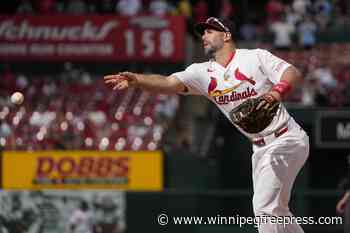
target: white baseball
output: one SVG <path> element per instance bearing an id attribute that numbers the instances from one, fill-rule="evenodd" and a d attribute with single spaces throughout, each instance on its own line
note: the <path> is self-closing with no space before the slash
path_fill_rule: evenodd
<path id="1" fill-rule="evenodd" d="M 11 97 L 11 101 L 13 104 L 20 105 L 22 102 L 23 104 L 24 98 L 24 97 L 22 93 L 20 92 L 16 92 L 12 94 Z"/>

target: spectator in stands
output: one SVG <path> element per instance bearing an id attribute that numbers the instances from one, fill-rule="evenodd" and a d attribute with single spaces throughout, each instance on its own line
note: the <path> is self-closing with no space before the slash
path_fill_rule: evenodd
<path id="1" fill-rule="evenodd" d="M 302 87 L 301 94 L 301 103 L 306 106 L 314 106 L 316 103 L 316 98 L 319 91 L 319 83 L 317 79 L 313 76 L 308 75 L 308 76 L 305 77 L 304 84 Z"/>
<path id="2" fill-rule="evenodd" d="M 275 48 L 281 50 L 288 50 L 291 48 L 292 44 L 292 37 L 295 32 L 295 27 L 287 22 L 285 17 L 282 17 L 282 19 L 277 21 L 272 24 L 271 23 L 270 29 L 274 36 L 274 41 L 273 43 Z"/>
<path id="3" fill-rule="evenodd" d="M 132 16 L 136 15 L 141 12 L 142 7 L 141 0 L 119 0 L 117 4 L 117 10 L 119 13 L 120 14 L 124 16 Z"/>
<path id="4" fill-rule="evenodd" d="M 0 137 L 6 137 L 11 135 L 12 131 L 11 127 L 10 126 L 7 122 L 3 121 L 1 121 L 0 124 Z"/>
<path id="5" fill-rule="evenodd" d="M 325 90 L 326 93 L 327 91 L 336 89 L 337 85 L 337 80 L 336 80 L 330 67 L 331 66 L 328 66 L 326 62 L 321 62 L 321 64 L 311 73 L 312 77 L 313 75 L 318 81 L 319 79 L 320 87 L 321 88 Z"/>
<path id="6" fill-rule="evenodd" d="M 108 195 L 99 195 L 101 196 L 96 196 L 94 202 L 94 212 L 93 219 L 95 231 L 101 233 L 118 233 L 123 232 L 122 229 L 122 223 L 120 220 L 120 216 L 119 212 L 121 208 L 119 204 L 115 199 Z"/>
<path id="7" fill-rule="evenodd" d="M 202 22 L 206 20 L 208 17 L 208 5 L 207 1 L 203 0 L 200 0 L 194 5 L 193 9 L 193 13 L 194 23 Z"/>
<path id="8" fill-rule="evenodd" d="M 234 16 L 235 12 L 235 8 L 230 0 L 222 0 L 221 3 L 221 9 L 219 15 L 220 13 L 220 18 L 230 19 Z"/>
<path id="9" fill-rule="evenodd" d="M 324 16 L 329 17 L 331 15 L 332 11 L 332 5 L 330 1 L 328 0 L 316 0 L 314 4 L 314 9 L 317 14 L 320 14 Z"/>
<path id="10" fill-rule="evenodd" d="M 23 14 L 32 14 L 34 13 L 34 9 L 30 0 L 21 0 L 21 1 L 17 8 L 16 13 Z"/>
<path id="11" fill-rule="evenodd" d="M 296 13 L 294 9 L 288 5 L 288 6 L 285 7 L 285 11 L 286 19 L 287 23 L 295 26 L 301 21 L 303 17 L 297 13 Z"/>
<path id="12" fill-rule="evenodd" d="M 71 214 L 74 210 L 74 201 L 72 201 L 69 197 L 64 195 L 60 199 L 56 200 L 56 206 L 57 210 L 59 213 L 59 223 L 57 228 L 61 231 L 59 232 L 65 232 L 69 231 L 67 224 L 69 221 L 70 216 Z"/>
<path id="13" fill-rule="evenodd" d="M 303 21 L 299 24 L 297 29 L 298 33 L 299 41 L 299 45 L 305 49 L 310 49 L 315 45 L 316 41 L 316 35 L 315 35 L 317 28 L 316 24 L 313 21 L 310 16 L 306 16 L 304 21 Z"/>
<path id="14" fill-rule="evenodd" d="M 330 66 L 328 66 L 326 62 L 323 61 L 319 64 L 315 66 L 317 67 L 311 68 L 310 74 L 308 75 L 308 79 L 313 80 L 315 80 L 315 83 L 317 87 L 316 92 L 315 100 L 317 105 L 322 106 L 328 106 L 332 104 L 333 100 L 332 100 L 334 93 L 337 89 L 338 84 L 330 68 Z"/>
<path id="15" fill-rule="evenodd" d="M 317 0 L 314 4 L 314 10 L 316 14 L 315 18 L 321 30 L 325 30 L 328 25 L 331 17 L 332 10 L 332 6 L 331 3 L 327 0 Z"/>
<path id="16" fill-rule="evenodd" d="M 180 0 L 178 4 L 177 9 L 179 14 L 184 16 L 188 19 L 190 19 L 192 16 L 192 7 L 190 2 L 188 1 L 190 0 Z"/>
<path id="17" fill-rule="evenodd" d="M 168 14 L 168 13 L 170 9 L 168 2 L 165 0 L 152 0 L 149 5 L 149 9 L 152 14 L 155 15 L 162 16 Z"/>
<path id="18" fill-rule="evenodd" d="M 284 11 L 284 7 L 283 3 L 279 0 L 270 0 L 267 4 L 266 6 L 267 18 L 268 23 L 272 23 L 278 21 L 282 15 Z"/>
<path id="19" fill-rule="evenodd" d="M 89 206 L 87 202 L 82 200 L 80 203 L 78 208 L 72 212 L 72 214 L 69 220 L 70 232 L 71 233 L 82 233 L 80 232 L 88 233 L 92 233 L 93 231 L 92 213 L 91 212 Z"/>
<path id="20" fill-rule="evenodd" d="M 178 110 L 179 104 L 178 98 L 174 98 L 174 96 L 162 95 L 160 95 L 158 104 L 155 107 L 155 111 L 160 117 L 164 117 L 164 119 L 172 119 L 175 115 L 177 108 Z"/>
<path id="21" fill-rule="evenodd" d="M 292 4 L 292 9 L 293 9 L 295 13 L 299 15 L 299 17 L 304 17 L 310 10 L 312 5 L 310 0 L 294 0 Z"/>
<path id="22" fill-rule="evenodd" d="M 21 74 L 22 75 L 18 75 L 17 78 L 16 83 L 16 87 L 20 89 L 21 90 L 25 90 L 23 89 L 27 88 L 29 83 L 27 78 L 26 76 Z"/>
<path id="23" fill-rule="evenodd" d="M 190 30 L 190 29 L 193 25 L 192 10 L 192 6 L 189 0 L 180 0 L 177 4 L 175 10 L 176 8 L 175 13 L 178 15 L 184 16 L 186 20 L 187 28 L 187 32 L 195 38 L 198 38 L 193 34 L 193 30 Z M 187 57 L 192 57 L 192 52 L 190 49 Z"/>

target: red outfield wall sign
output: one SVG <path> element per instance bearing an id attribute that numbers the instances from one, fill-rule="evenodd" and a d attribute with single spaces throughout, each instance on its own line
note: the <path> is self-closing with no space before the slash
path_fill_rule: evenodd
<path id="1" fill-rule="evenodd" d="M 140 16 L 128 18 L 112 16 L 99 16 L 95 15 L 75 16 L 68 16 L 0 16 L 0 59 L 5 61 L 22 60 L 42 60 L 59 61 L 63 60 L 80 61 L 156 61 L 181 62 L 184 58 L 184 49 L 185 25 L 184 18 L 179 16 L 158 17 L 152 16 Z"/>

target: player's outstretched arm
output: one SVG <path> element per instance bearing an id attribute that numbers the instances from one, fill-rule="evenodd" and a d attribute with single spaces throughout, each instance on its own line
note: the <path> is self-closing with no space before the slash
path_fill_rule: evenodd
<path id="1" fill-rule="evenodd" d="M 302 81 L 302 75 L 300 71 L 295 67 L 291 66 L 286 69 L 281 78 L 281 82 L 274 86 L 270 93 L 271 94 L 279 101 L 280 101 L 286 98 Z"/>
<path id="2" fill-rule="evenodd" d="M 151 92 L 169 94 L 175 94 L 180 93 L 185 91 L 186 89 L 185 85 L 178 79 L 174 76 L 167 76 L 152 74 L 148 75 L 129 72 L 123 72 L 113 75 L 108 75 L 104 76 L 104 82 L 115 90 L 122 90 L 131 87 L 137 87 Z"/>

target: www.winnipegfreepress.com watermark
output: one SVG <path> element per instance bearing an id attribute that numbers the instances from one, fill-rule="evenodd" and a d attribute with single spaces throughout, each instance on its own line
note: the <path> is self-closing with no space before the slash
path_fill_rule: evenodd
<path id="1" fill-rule="evenodd" d="M 276 224 L 283 225 L 284 227 L 290 224 L 309 225 L 327 225 L 342 224 L 343 222 L 342 217 L 316 217 L 308 216 L 304 217 L 286 216 L 268 216 L 246 217 L 237 215 L 233 216 L 223 216 L 219 215 L 207 217 L 195 216 L 170 216 L 166 213 L 162 213 L 157 216 L 157 223 L 162 226 L 165 226 L 169 224 L 180 225 L 239 225 L 239 227 L 243 227 L 245 225 L 254 225 L 254 227 L 258 227 L 261 224 Z"/>

